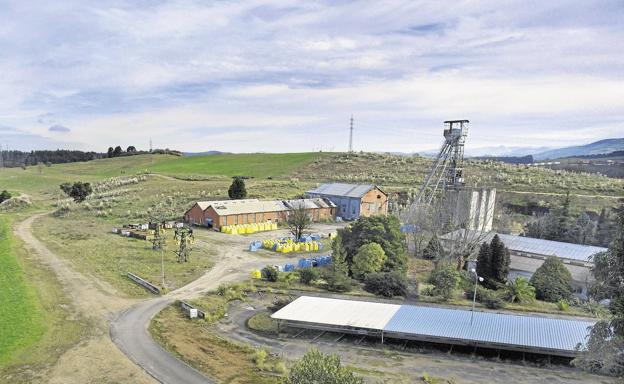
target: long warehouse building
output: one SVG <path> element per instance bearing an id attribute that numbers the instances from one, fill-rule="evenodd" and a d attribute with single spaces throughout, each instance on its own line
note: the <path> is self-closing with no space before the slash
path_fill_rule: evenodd
<path id="1" fill-rule="evenodd" d="M 298 328 L 316 329 L 326 331 L 377 336 L 382 339 L 387 338 L 422 341 L 455 345 L 465 345 L 485 348 L 568 357 L 573 357 L 577 355 L 576 346 L 585 343 L 590 328 L 596 321 L 578 320 L 476 311 L 409 305 L 402 305 L 361 301 L 302 296 L 270 316 L 283 325 Z"/>

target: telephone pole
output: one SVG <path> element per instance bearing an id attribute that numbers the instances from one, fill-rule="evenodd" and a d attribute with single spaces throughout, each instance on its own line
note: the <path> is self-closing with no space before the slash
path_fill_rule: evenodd
<path id="1" fill-rule="evenodd" d="M 350 127 L 349 146 L 349 151 L 350 153 L 353 152 L 353 136 L 354 120 L 353 115 L 351 115 L 350 122 Z"/>

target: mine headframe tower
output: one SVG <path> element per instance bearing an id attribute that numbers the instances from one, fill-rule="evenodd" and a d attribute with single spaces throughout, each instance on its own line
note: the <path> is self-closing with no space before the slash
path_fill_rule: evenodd
<path id="1" fill-rule="evenodd" d="M 444 141 L 438 154 L 432 163 L 416 198 L 414 202 L 407 211 L 412 215 L 419 206 L 429 206 L 434 198 L 438 193 L 450 188 L 461 188 L 464 184 L 463 172 L 464 152 L 464 147 L 468 131 L 469 120 L 450 120 L 444 122 Z"/>

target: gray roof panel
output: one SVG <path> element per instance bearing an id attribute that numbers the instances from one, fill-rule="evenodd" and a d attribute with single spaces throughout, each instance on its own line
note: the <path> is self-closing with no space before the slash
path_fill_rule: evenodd
<path id="1" fill-rule="evenodd" d="M 587 262 L 592 262 L 591 257 L 596 254 L 607 250 L 607 248 L 548 240 L 512 235 L 502 234 L 498 234 L 501 240 L 509 250 L 529 253 L 547 256 L 553 256 L 561 258 Z M 456 236 L 464 237 L 462 229 L 441 236 L 445 239 L 451 240 Z M 482 237 L 484 241 L 490 242 L 496 232 L 491 232 Z M 481 236 L 479 231 L 470 231 L 475 237 Z"/>
<path id="2" fill-rule="evenodd" d="M 357 184 L 335 183 L 329 184 L 323 184 L 317 188 L 306 192 L 312 194 L 334 196 L 338 196 L 360 198 L 372 189 L 376 187 L 371 184 Z"/>
<path id="3" fill-rule="evenodd" d="M 471 311 L 452 309 L 403 305 L 395 314 L 384 328 L 384 332 L 394 332 L 415 335 L 444 338 L 467 341 L 514 346 L 525 348 L 565 351 L 573 352 L 579 343 L 583 344 L 588 333 L 588 327 L 593 326 L 596 322 L 590 321 L 506 314 L 475 311 L 472 326 L 470 323 Z"/>

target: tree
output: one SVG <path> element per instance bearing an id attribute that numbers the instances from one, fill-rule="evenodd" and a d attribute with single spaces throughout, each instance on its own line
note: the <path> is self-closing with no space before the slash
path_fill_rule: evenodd
<path id="1" fill-rule="evenodd" d="M 594 237 L 596 229 L 596 223 L 591 219 L 587 213 L 583 212 L 578 217 L 569 232 L 569 241 L 579 244 L 590 244 L 594 242 Z"/>
<path id="2" fill-rule="evenodd" d="M 531 302 L 535 300 L 535 288 L 531 286 L 528 280 L 521 276 L 517 276 L 515 280 L 508 281 L 505 286 L 504 290 L 505 296 L 509 302 L 526 303 Z"/>
<path id="3" fill-rule="evenodd" d="M 383 271 L 397 271 L 404 274 L 407 268 L 407 258 L 405 246 L 405 238 L 403 234 L 400 230 L 400 224 L 398 218 L 394 216 L 373 216 L 369 217 L 361 217 L 348 227 L 338 230 L 338 235 L 334 241 L 333 246 L 334 253 L 339 252 L 344 255 L 344 260 L 350 273 L 354 258 L 361 246 L 365 244 L 374 242 L 380 245 L 386 255 L 386 259 L 382 268 Z"/>
<path id="4" fill-rule="evenodd" d="M 133 153 L 137 151 L 135 147 L 133 146 L 128 146 L 126 152 L 129 153 Z"/>
<path id="5" fill-rule="evenodd" d="M 616 223 L 612 218 L 608 210 L 603 207 L 600 214 L 596 227 L 594 244 L 601 246 L 608 247 L 613 239 L 616 229 Z"/>
<path id="6" fill-rule="evenodd" d="M 376 272 L 374 273 L 370 273 L 366 275 L 364 283 L 364 289 L 376 295 L 387 297 L 402 296 L 407 296 L 407 282 L 404 276 L 395 272 Z"/>
<path id="7" fill-rule="evenodd" d="M 123 153 L 123 149 L 119 146 L 116 146 L 113 152 L 114 157 L 118 157 L 119 156 Z"/>
<path id="8" fill-rule="evenodd" d="M 346 263 L 344 253 L 340 250 L 333 252 L 333 263 L 324 271 L 324 278 L 327 284 L 327 289 L 336 292 L 347 292 L 351 290 L 353 285 L 353 281 L 348 275 L 348 266 Z"/>
<path id="9" fill-rule="evenodd" d="M 441 243 L 439 239 L 435 233 L 429 241 L 426 246 L 422 253 L 423 259 L 433 260 L 439 258 L 443 252 L 443 248 Z"/>
<path id="10" fill-rule="evenodd" d="M 510 267 L 510 255 L 509 251 L 497 234 L 493 238 L 490 244 L 491 258 L 490 266 L 491 270 L 490 278 L 496 283 L 504 284 L 506 282 Z"/>
<path id="11" fill-rule="evenodd" d="M 75 202 L 79 203 L 84 201 L 92 192 L 92 188 L 90 183 L 76 182 L 72 184 L 66 183 L 60 184 L 60 189 L 68 196 L 73 198 Z"/>
<path id="12" fill-rule="evenodd" d="M 244 180 L 243 179 L 239 177 L 235 177 L 231 185 L 228 190 L 228 196 L 232 199 L 244 199 L 247 197 L 247 193 Z"/>
<path id="13" fill-rule="evenodd" d="M 351 269 L 355 279 L 362 280 L 370 273 L 380 271 L 384 264 L 386 257 L 384 251 L 378 243 L 369 243 L 361 246 L 353 259 L 353 263 Z"/>
<path id="14" fill-rule="evenodd" d="M 113 147 L 109 147 L 107 153 L 107 157 L 110 158 L 114 157 L 115 156 L 114 153 L 114 149 Z"/>
<path id="15" fill-rule="evenodd" d="M 615 237 L 607 251 L 594 256 L 594 266 L 592 270 L 595 279 L 595 283 L 590 290 L 591 295 L 596 299 L 610 298 L 609 308 L 610 312 L 610 319 L 600 321 L 593 326 L 584 353 L 574 362 L 578 365 L 591 371 L 604 373 L 624 378 L 624 204 L 616 210 L 617 217 Z"/>
<path id="16" fill-rule="evenodd" d="M 308 211 L 306 208 L 304 200 L 293 203 L 294 207 L 287 215 L 286 222 L 289 228 L 291 234 L 298 240 L 302 238 L 306 230 L 311 226 L 312 220 Z"/>
<path id="17" fill-rule="evenodd" d="M 481 246 L 477 257 L 476 270 L 478 276 L 483 277 L 485 282 L 489 285 L 489 281 L 491 278 L 491 257 L 492 255 L 490 247 L 487 242 L 483 242 Z"/>
<path id="18" fill-rule="evenodd" d="M 1 203 L 6 200 L 10 199 L 12 197 L 10 193 L 8 191 L 4 190 L 0 193 L 0 203 Z"/>
<path id="19" fill-rule="evenodd" d="M 429 279 L 430 283 L 434 285 L 434 294 L 441 296 L 445 300 L 450 300 L 453 296 L 454 292 L 457 287 L 460 280 L 459 272 L 451 265 L 447 264 L 440 265 L 432 271 Z"/>
<path id="20" fill-rule="evenodd" d="M 318 278 L 318 274 L 316 270 L 317 269 L 309 268 L 304 268 L 299 271 L 299 278 L 301 283 L 306 285 L 310 285 L 312 282 Z"/>
<path id="21" fill-rule="evenodd" d="M 340 357 L 335 354 L 325 354 L 313 348 L 306 352 L 304 356 L 293 365 L 286 380 L 286 384 L 363 384 L 363 379 L 358 377 L 348 368 L 341 365 Z"/>
<path id="22" fill-rule="evenodd" d="M 556 257 L 549 257 L 536 271 L 531 278 L 530 282 L 535 289 L 537 299 L 553 302 L 556 302 L 563 299 L 568 300 L 572 295 L 571 283 L 572 279 L 570 271 L 566 268 L 561 260 Z"/>

